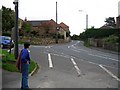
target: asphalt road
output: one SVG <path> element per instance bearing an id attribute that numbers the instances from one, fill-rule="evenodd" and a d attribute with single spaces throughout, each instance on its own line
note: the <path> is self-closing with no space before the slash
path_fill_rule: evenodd
<path id="1" fill-rule="evenodd" d="M 118 84 L 120 81 L 120 79 L 118 75 L 118 70 L 120 70 L 120 66 L 118 64 L 120 61 L 118 61 L 118 54 L 116 53 L 110 53 L 103 50 L 102 51 L 88 48 L 84 46 L 83 47 L 83 42 L 79 41 L 72 41 L 72 42 L 65 44 L 54 45 L 48 46 L 38 46 L 32 45 L 30 50 L 31 56 L 32 59 L 36 60 L 40 67 L 39 71 L 34 75 L 29 78 L 31 88 L 118 88 Z M 4 80 L 4 87 L 10 87 L 14 88 L 19 87 L 20 79 L 16 79 L 16 82 L 13 78 L 13 82 L 9 83 L 12 79 L 8 81 L 6 79 L 6 83 Z M 3 78 L 6 78 L 7 78 L 8 74 L 4 74 L 7 76 Z M 20 73 L 16 76 L 20 77 Z M 8 72 L 4 71 L 4 73 L 10 73 Z M 20 46 L 21 49 L 24 46 Z M 15 83 L 16 85 L 12 84 Z"/>

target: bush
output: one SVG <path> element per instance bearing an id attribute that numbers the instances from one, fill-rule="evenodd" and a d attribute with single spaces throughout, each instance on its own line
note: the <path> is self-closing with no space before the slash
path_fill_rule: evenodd
<path id="1" fill-rule="evenodd" d="M 103 41 L 109 43 L 118 43 L 118 39 L 120 38 L 114 35 L 111 35 L 111 36 L 104 38 Z"/>
<path id="2" fill-rule="evenodd" d="M 99 38 L 109 37 L 111 35 L 117 35 L 119 31 L 118 29 L 87 29 L 86 31 L 80 34 L 80 38 L 83 40 L 90 38 L 96 38 L 94 39 Z"/>
<path id="3" fill-rule="evenodd" d="M 9 32 L 4 32 L 3 31 L 2 36 L 10 36 L 11 38 L 11 33 Z"/>

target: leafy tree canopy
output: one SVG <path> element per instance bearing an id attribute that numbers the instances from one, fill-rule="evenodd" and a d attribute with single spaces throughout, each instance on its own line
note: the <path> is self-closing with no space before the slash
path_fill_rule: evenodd
<path id="1" fill-rule="evenodd" d="M 7 8 L 3 6 L 2 7 L 2 31 L 5 32 L 10 31 L 11 33 L 11 29 L 14 27 L 15 13 L 12 9 L 11 11 L 11 8 Z"/>
<path id="2" fill-rule="evenodd" d="M 22 26 L 22 29 L 27 33 L 29 33 L 30 32 L 32 27 L 30 23 L 26 22 L 24 22 Z"/>
<path id="3" fill-rule="evenodd" d="M 116 25 L 114 17 L 109 17 L 108 19 L 107 17 L 105 21 L 107 26 L 110 26 L 115 27 Z"/>

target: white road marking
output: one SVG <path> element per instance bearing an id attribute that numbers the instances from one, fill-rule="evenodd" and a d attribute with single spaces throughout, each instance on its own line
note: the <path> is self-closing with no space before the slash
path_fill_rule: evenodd
<path id="1" fill-rule="evenodd" d="M 50 50 L 45 50 L 48 51 Z"/>
<path id="2" fill-rule="evenodd" d="M 76 52 L 82 52 L 77 50 L 72 49 L 70 49 Z"/>
<path id="3" fill-rule="evenodd" d="M 107 73 L 118 81 L 120 81 L 120 79 L 111 72 L 101 65 L 99 65 L 103 70 L 107 72 Z"/>
<path id="4" fill-rule="evenodd" d="M 119 62 L 119 60 L 108 57 L 110 55 L 104 55 L 102 54 L 100 55 L 88 54 L 89 55 L 98 57 L 106 59 L 108 59 Z M 74 48 L 78 50 L 70 49 L 77 52 L 79 52 L 83 51 L 89 53 L 89 51 L 83 49 L 79 49 L 74 46 L 76 45 L 80 42 L 78 41 L 79 42 L 74 43 L 76 44 L 70 45 Z M 101 57 L 101 55 L 102 55 L 102 56 Z"/>
<path id="5" fill-rule="evenodd" d="M 58 56 L 66 58 L 75 58 L 77 57 L 67 55 L 63 55 L 52 53 L 49 54 L 53 55 Z M 90 61 L 87 61 L 82 59 L 76 58 L 82 61 L 90 63 L 95 65 L 99 65 L 99 63 L 95 63 Z M 109 67 L 115 69 L 119 69 L 117 67 L 107 66 L 109 65 L 100 64 L 106 67 Z M 48 52 L 41 52 L 47 54 L 48 54 Z"/>
<path id="6" fill-rule="evenodd" d="M 60 53 L 63 54 L 65 53 Z"/>
<path id="7" fill-rule="evenodd" d="M 48 53 L 48 57 L 49 65 L 50 68 L 53 68 L 53 65 L 50 53 Z"/>
<path id="8" fill-rule="evenodd" d="M 73 58 L 71 58 L 71 60 L 75 67 L 77 65 Z"/>
<path id="9" fill-rule="evenodd" d="M 42 46 L 32 45 L 32 47 L 39 48 L 45 48 L 47 46 Z"/>
<path id="10" fill-rule="evenodd" d="M 39 48 L 52 48 L 52 46 L 42 46 L 32 45 L 32 47 Z"/>
<path id="11" fill-rule="evenodd" d="M 78 52 L 83 51 L 88 53 L 89 51 L 83 49 L 79 49 L 74 46 L 72 47 L 78 50 L 76 51 L 80 51 Z"/>
<path id="12" fill-rule="evenodd" d="M 89 52 L 90 51 L 84 50 L 84 49 L 79 49 L 74 46 L 81 42 L 80 41 L 76 42 L 75 44 L 71 45 L 71 47 L 73 47 L 73 48 L 77 49 L 76 52 L 84 51 L 84 52 Z M 73 49 L 72 50 L 73 50 Z M 78 51 L 79 50 L 79 51 Z"/>
<path id="13" fill-rule="evenodd" d="M 89 55 L 98 57 L 106 59 L 109 59 L 113 61 L 117 61 L 118 63 L 118 60 L 116 59 L 111 58 L 103 56 L 96 55 L 92 54 L 87 54 Z"/>
<path id="14" fill-rule="evenodd" d="M 71 60 L 78 74 L 79 77 L 81 75 L 81 71 L 77 65 L 73 58 L 71 58 Z"/>

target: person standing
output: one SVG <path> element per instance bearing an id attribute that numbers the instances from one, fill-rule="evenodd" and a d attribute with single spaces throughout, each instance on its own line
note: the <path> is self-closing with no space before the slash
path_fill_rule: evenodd
<path id="1" fill-rule="evenodd" d="M 22 76 L 21 88 L 22 90 L 26 90 L 29 89 L 28 80 L 29 71 L 30 63 L 30 52 L 29 54 L 30 50 L 29 52 L 30 44 L 28 43 L 24 43 L 24 48 L 21 52 L 21 68 L 22 66 L 21 70 Z"/>

